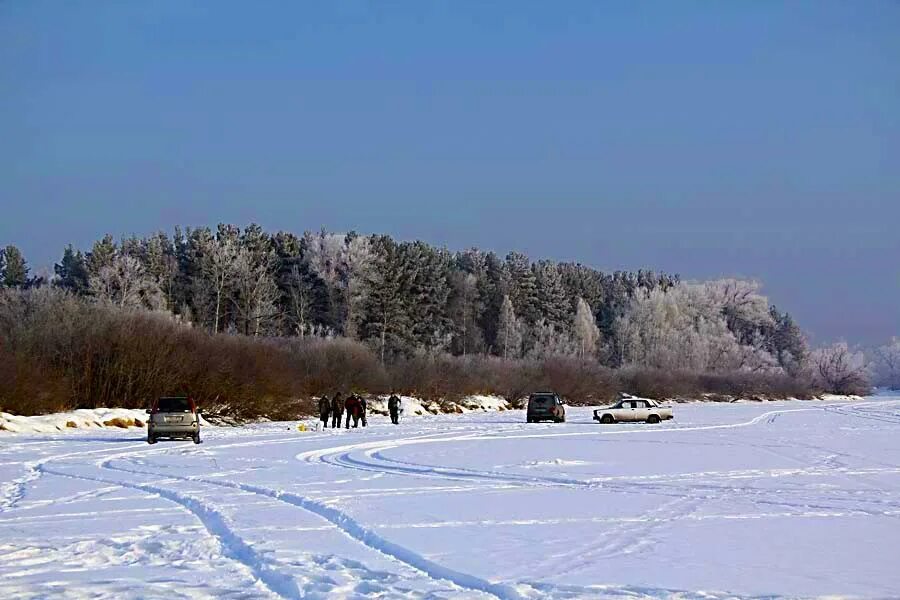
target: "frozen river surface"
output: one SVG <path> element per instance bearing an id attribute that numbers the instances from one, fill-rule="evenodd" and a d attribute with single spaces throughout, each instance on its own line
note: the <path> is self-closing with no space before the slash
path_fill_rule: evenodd
<path id="1" fill-rule="evenodd" d="M 368 429 L 297 432 L 295 424 L 274 423 L 236 428 L 206 428 L 202 445 L 180 442 L 144 443 L 139 430 L 0 436 L 0 598 L 18 598 L 630 598 L 815 597 L 825 595 L 900 598 L 900 397 L 880 396 L 861 401 L 677 405 L 674 423 L 601 426 L 591 421 L 589 409 L 570 409 L 568 424 L 526 425 L 521 411 L 410 418 L 395 427 L 384 417 L 372 417 Z"/>

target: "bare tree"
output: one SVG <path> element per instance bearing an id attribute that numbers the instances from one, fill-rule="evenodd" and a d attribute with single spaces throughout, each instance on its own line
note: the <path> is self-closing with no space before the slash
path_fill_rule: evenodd
<path id="1" fill-rule="evenodd" d="M 146 271 L 142 264 L 137 258 L 127 255 L 118 254 L 112 260 L 111 264 L 100 268 L 98 273 L 89 279 L 89 288 L 94 297 L 121 307 L 142 307 L 154 309 L 162 308 L 165 303 L 164 297 L 155 281 Z"/>
<path id="2" fill-rule="evenodd" d="M 813 354 L 813 362 L 816 369 L 819 382 L 826 391 L 838 394 L 863 394 L 869 391 L 869 376 L 865 359 L 862 352 L 851 350 L 846 342 L 839 342 L 830 346 L 816 350 Z"/>
<path id="3" fill-rule="evenodd" d="M 893 337 L 889 343 L 874 350 L 875 366 L 877 379 L 876 383 L 887 387 L 893 390 L 900 390 L 900 338 Z"/>
<path id="4" fill-rule="evenodd" d="M 214 313 L 213 332 L 218 332 L 219 328 L 223 302 L 227 287 L 234 277 L 235 265 L 239 251 L 238 243 L 235 239 L 228 237 L 220 241 L 210 237 L 206 242 L 201 260 L 201 271 L 206 285 L 214 299 Z"/>
<path id="5" fill-rule="evenodd" d="M 274 266 L 274 256 L 270 253 L 255 258 L 247 248 L 240 247 L 232 266 L 231 284 L 229 286 L 230 299 L 240 319 L 244 334 L 256 336 L 260 334 L 263 323 L 274 319 L 277 315 L 275 303 L 278 297 L 278 289 L 273 276 Z"/>
<path id="6" fill-rule="evenodd" d="M 580 343 L 580 354 L 582 358 L 593 355 L 596 351 L 598 342 L 600 337 L 600 332 L 590 306 L 583 298 L 579 297 L 577 301 L 574 329 L 576 337 Z"/>

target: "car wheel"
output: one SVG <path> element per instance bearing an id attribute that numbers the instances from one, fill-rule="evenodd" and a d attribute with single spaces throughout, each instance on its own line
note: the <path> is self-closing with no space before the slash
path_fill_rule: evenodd
<path id="1" fill-rule="evenodd" d="M 157 441 L 156 437 L 152 435 L 148 435 L 148 440 L 147 438 L 148 444 L 155 444 Z"/>
<path id="2" fill-rule="evenodd" d="M 193 441 L 195 444 L 199 444 L 202 442 L 201 441 L 199 433 L 197 433 L 193 435 Z"/>
<path id="3" fill-rule="evenodd" d="M 601 417 L 600 422 L 604 424 L 612 424 L 613 422 L 613 418 L 610 414 L 606 414 Z"/>
<path id="4" fill-rule="evenodd" d="M 660 422 L 660 419 L 658 415 L 650 415 L 647 420 L 648 423 L 652 424 L 656 424 Z"/>

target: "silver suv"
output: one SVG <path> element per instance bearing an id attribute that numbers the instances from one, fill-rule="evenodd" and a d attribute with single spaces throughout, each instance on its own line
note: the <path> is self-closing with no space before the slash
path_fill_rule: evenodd
<path id="1" fill-rule="evenodd" d="M 200 412 L 192 398 L 184 397 L 162 397 L 154 402 L 152 408 L 146 411 L 151 416 L 148 420 L 148 444 L 155 444 L 158 438 L 166 437 L 171 439 L 180 438 L 191 438 L 195 444 L 200 444 Z"/>

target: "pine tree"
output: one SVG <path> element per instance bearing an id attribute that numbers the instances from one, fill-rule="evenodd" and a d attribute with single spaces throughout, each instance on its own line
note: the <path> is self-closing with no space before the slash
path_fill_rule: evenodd
<path id="1" fill-rule="evenodd" d="M 410 352 L 414 346 L 415 341 L 407 309 L 411 288 L 410 278 L 413 272 L 409 265 L 404 263 L 405 255 L 394 241 L 389 236 L 377 236 L 372 239 L 374 260 L 366 282 L 368 293 L 361 308 L 360 325 L 361 340 L 369 340 L 377 349 L 383 363 L 388 355 Z"/>
<path id="2" fill-rule="evenodd" d="M 421 242 L 401 245 L 401 252 L 404 256 L 404 265 L 410 270 L 407 278 L 411 284 L 405 309 L 409 317 L 416 346 L 431 353 L 445 349 L 449 344 L 451 329 L 451 323 L 447 312 L 450 289 L 448 275 L 451 265 L 449 253 L 445 250 L 438 250 Z"/>
<path id="3" fill-rule="evenodd" d="M 59 287 L 66 289 L 77 295 L 85 295 L 88 291 L 89 286 L 88 275 L 84 256 L 81 251 L 76 251 L 70 243 L 65 249 L 61 261 L 54 265 L 54 271 L 57 278 L 55 284 Z"/>
<path id="4" fill-rule="evenodd" d="M 570 305 L 567 300 L 566 293 L 559 270 L 555 264 L 549 261 L 542 261 L 534 265 L 535 276 L 537 283 L 537 291 L 538 309 L 540 313 L 540 318 L 544 319 L 558 331 L 566 331 L 571 320 L 570 315 Z"/>
<path id="5" fill-rule="evenodd" d="M 111 234 L 106 234 L 102 239 L 95 242 L 86 257 L 86 266 L 89 277 L 95 277 L 99 275 L 102 268 L 112 266 L 113 260 L 117 253 L 117 247 Z"/>
<path id="6" fill-rule="evenodd" d="M 497 354 L 501 354 L 498 338 L 498 327 L 502 305 L 504 300 L 505 278 L 503 264 L 497 255 L 491 252 L 484 255 L 484 267 L 483 271 L 474 272 L 478 280 L 477 285 L 478 295 L 481 305 L 481 312 L 476 317 L 478 326 L 483 333 L 488 351 Z"/>
<path id="7" fill-rule="evenodd" d="M 162 293 L 164 307 L 174 312 L 176 305 L 176 291 L 179 275 L 175 248 L 165 233 L 160 231 L 154 235 L 140 242 L 142 259 L 147 273 Z"/>
<path id="8" fill-rule="evenodd" d="M 520 253 L 512 252 L 506 257 L 505 266 L 506 292 L 520 318 L 524 320 L 526 324 L 533 325 L 540 317 L 540 307 L 538 301 L 538 291 L 536 278 L 528 257 Z"/>
<path id="9" fill-rule="evenodd" d="M 29 269 L 24 257 L 18 248 L 13 245 L 9 245 L 1 252 L 4 258 L 0 262 L 2 265 L 2 273 L 0 273 L 0 280 L 5 287 L 14 288 L 21 288 L 26 286 L 29 282 L 28 275 Z"/>

